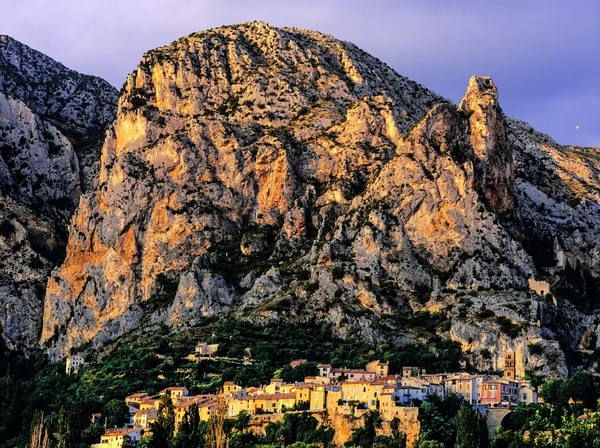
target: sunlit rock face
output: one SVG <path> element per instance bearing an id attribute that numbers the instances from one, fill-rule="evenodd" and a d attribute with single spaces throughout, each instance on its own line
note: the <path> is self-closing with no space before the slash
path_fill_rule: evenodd
<path id="1" fill-rule="evenodd" d="M 544 365 L 544 355 L 531 356 L 526 346 L 529 338 L 545 341 L 559 376 L 566 371 L 565 358 L 552 341 L 564 335 L 574 344 L 589 325 L 587 314 L 569 310 L 574 324 L 548 327 L 562 316 L 560 310 L 527 293 L 530 278 L 548 275 L 543 268 L 547 234 L 555 233 L 593 276 L 595 251 L 584 256 L 581 238 L 569 238 L 559 222 L 540 216 L 539 228 L 529 222 L 530 199 L 545 180 L 531 175 L 543 163 L 567 164 L 558 155 L 578 151 L 553 144 L 541 145 L 537 133 L 525 130 L 526 125 L 503 116 L 494 84 L 489 78 L 473 76 L 458 108 L 353 46 L 312 31 L 273 28 L 262 21 L 199 32 L 147 53 L 124 85 L 116 119 L 106 134 L 96 188 L 83 195 L 71 224 L 65 263 L 49 279 L 45 305 L 42 342 L 53 359 L 90 340 L 95 348 L 141 326 L 166 324 L 175 331 L 202 323 L 203 317 L 227 311 L 256 322 L 320 321 L 329 324 L 339 336 L 358 335 L 373 341 L 391 337 L 397 342 L 427 342 L 392 319 L 399 309 L 442 311 L 454 322 L 439 334 L 460 341 L 474 365 L 481 365 L 482 344 L 489 344 L 490 364 L 497 369 L 508 351 L 514 351 L 523 370 Z M 595 158 L 582 152 L 580 156 L 589 169 L 589 180 L 575 179 L 574 167 L 562 171 L 564 185 L 578 184 L 585 209 L 579 208 L 576 216 L 594 223 L 598 215 L 596 196 L 583 194 L 584 185 L 596 183 Z M 479 306 L 494 310 L 485 322 L 471 309 L 457 312 L 469 294 Z M 562 208 L 569 195 L 565 186 L 545 190 Z M 477 331 L 498 334 L 472 341 Z M 541 155 L 532 163 L 523 161 L 533 153 Z"/>
<path id="2" fill-rule="evenodd" d="M 231 251 L 248 257 L 255 253 L 288 255 L 295 250 L 297 257 L 310 246 L 310 235 L 319 228 L 320 210 L 332 209 L 333 217 L 341 213 L 378 170 L 394 155 L 400 136 L 442 98 L 402 76 L 354 46 L 312 31 L 276 28 L 257 22 L 193 34 L 171 45 L 148 52 L 126 82 L 117 118 L 105 141 L 97 189 L 83 198 L 73 222 L 66 263 L 49 282 L 43 340 L 60 333 L 61 350 L 96 337 L 107 340 L 140 323 L 141 305 L 157 295 L 159 273 L 176 285 L 197 257 L 218 251 L 226 244 L 235 244 Z"/>
<path id="3" fill-rule="evenodd" d="M 473 149 L 474 163 L 477 180 L 477 189 L 492 211 L 503 213 L 512 209 L 514 205 L 514 167 L 512 150 L 510 146 L 502 111 L 499 105 L 497 88 L 489 77 L 474 76 L 470 80 L 467 92 L 457 108 L 469 117 L 470 133 L 470 142 Z"/>
<path id="4" fill-rule="evenodd" d="M 103 81 L 71 71 L 44 55 L 6 36 L 0 36 L 0 318 L 3 344 L 10 349 L 27 351 L 38 345 L 42 322 L 43 301 L 47 279 L 53 266 L 63 260 L 70 217 L 79 201 L 80 192 L 93 182 L 99 159 L 99 135 L 116 110 L 116 90 Z"/>

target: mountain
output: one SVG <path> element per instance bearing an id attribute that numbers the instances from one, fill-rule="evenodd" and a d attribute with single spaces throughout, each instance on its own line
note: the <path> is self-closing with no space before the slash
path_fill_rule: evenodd
<path id="1" fill-rule="evenodd" d="M 116 112 L 117 91 L 104 81 L 72 71 L 42 54 L 6 36 L 0 36 L 0 254 L 0 319 L 3 343 L 9 348 L 18 350 L 35 348 L 40 335 L 43 304 L 47 279 L 53 266 L 62 262 L 65 251 L 69 220 L 78 203 L 82 191 L 92 184 L 98 164 L 103 130 Z"/>
<path id="2" fill-rule="evenodd" d="M 71 224 L 65 262 L 49 278 L 44 312 L 42 341 L 53 360 L 85 344 L 96 349 L 132 330 L 167 325 L 174 332 L 201 324 L 206 316 L 227 314 L 258 323 L 316 321 L 330 324 L 337 336 L 403 343 L 420 340 L 419 332 L 398 321 L 399 311 L 439 312 L 451 318 L 450 325 L 437 328 L 438 336 L 460 341 L 470 363 L 482 369 L 502 369 L 507 352 L 515 352 L 519 375 L 529 370 L 552 376 L 566 374 L 568 366 L 585 362 L 571 357 L 594 342 L 598 278 L 598 149 L 565 147 L 501 112 L 497 89 L 489 77 L 473 76 L 458 107 L 401 75 L 353 45 L 313 31 L 272 27 L 260 21 L 196 33 L 145 54 L 137 69 L 127 78 L 116 115 L 104 142 L 97 185 L 83 195 Z M 551 284 L 554 297 L 538 296 L 528 288 L 533 278 Z"/>

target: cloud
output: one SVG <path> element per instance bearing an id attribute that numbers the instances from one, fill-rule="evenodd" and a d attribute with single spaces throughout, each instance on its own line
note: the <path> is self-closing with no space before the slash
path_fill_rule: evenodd
<path id="1" fill-rule="evenodd" d="M 277 26 L 292 26 L 315 29 L 352 42 L 386 62 L 399 72 L 456 101 L 460 99 L 472 74 L 491 75 L 499 87 L 503 107 L 508 114 L 527 119 L 535 126 L 561 140 L 571 138 L 577 143 L 593 141 L 600 132 L 600 125 L 584 115 L 599 112 L 583 99 L 597 91 L 595 84 L 600 74 L 600 28 L 595 24 L 600 8 L 593 0 L 566 2 L 546 0 L 505 0 L 498 2 L 475 0 L 372 0 L 368 2 L 351 0 L 305 1 L 241 0 L 85 0 L 22 0 L 5 3 L 0 21 L 0 30 L 77 70 L 102 76 L 118 88 L 148 49 L 163 45 L 189 33 L 222 25 L 262 19 Z M 583 123 L 579 132 L 571 136 L 570 119 Z M 563 106 L 570 102 L 573 106 L 568 114 Z"/>

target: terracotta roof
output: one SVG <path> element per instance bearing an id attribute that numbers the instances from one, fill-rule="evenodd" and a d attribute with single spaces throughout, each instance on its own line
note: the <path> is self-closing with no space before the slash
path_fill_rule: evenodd
<path id="1" fill-rule="evenodd" d="M 293 367 L 303 364 L 307 362 L 307 359 L 298 359 L 290 362 L 290 365 Z"/>
<path id="2" fill-rule="evenodd" d="M 240 400 L 246 401 L 255 400 L 267 400 L 290 399 L 295 399 L 297 394 L 293 393 L 284 394 L 280 393 L 276 393 L 274 394 L 264 394 L 256 396 L 252 396 L 241 398 Z"/>
<path id="3" fill-rule="evenodd" d="M 135 427 L 133 428 L 128 428 L 111 430 L 107 430 L 104 436 L 119 436 L 126 435 L 131 433 L 136 432 L 143 428 L 139 427 Z"/>
<path id="4" fill-rule="evenodd" d="M 141 393 L 135 393 L 127 396 L 126 399 L 141 399 L 145 398 L 149 396 L 148 394 L 144 392 L 139 392 Z"/>

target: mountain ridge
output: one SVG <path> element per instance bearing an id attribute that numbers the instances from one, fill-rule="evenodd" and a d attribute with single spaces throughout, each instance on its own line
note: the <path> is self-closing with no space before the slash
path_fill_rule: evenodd
<path id="1" fill-rule="evenodd" d="M 272 27 L 260 21 L 202 31 L 145 53 L 137 69 L 126 80 L 119 99 L 117 117 L 107 131 L 94 182 L 88 182 L 71 223 L 65 262 L 49 276 L 41 341 L 53 360 L 83 345 L 95 350 L 129 332 L 166 325 L 172 332 L 200 325 L 207 316 L 228 316 L 261 322 L 290 323 L 314 319 L 331 325 L 337 337 L 359 334 L 372 341 L 427 342 L 395 319 L 399 310 L 443 312 L 452 322 L 438 331 L 440 337 L 460 341 L 468 361 L 478 369 L 502 369 L 507 353 L 516 353 L 517 369 L 556 377 L 588 361 L 571 358 L 600 327 L 595 324 L 600 236 L 595 225 L 600 219 L 600 167 L 594 151 L 560 145 L 517 119 L 504 117 L 493 80 L 482 76 L 473 77 L 459 106 L 403 77 L 352 44 L 309 30 Z M 529 291 L 529 280 L 536 278 L 553 284 L 554 303 Z M 529 351 L 531 340 L 543 347 L 542 354 Z M 558 266 L 559 251 L 569 263 Z"/>

